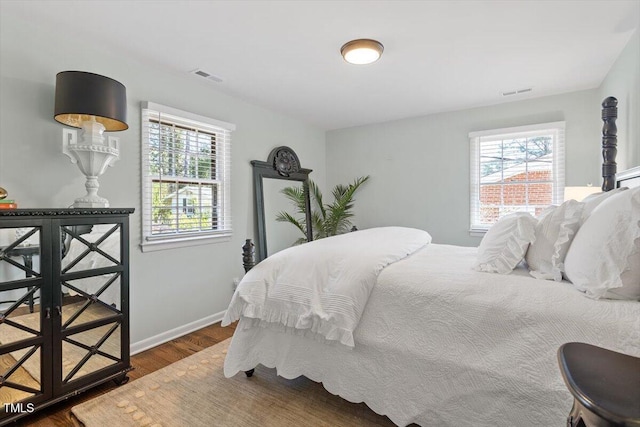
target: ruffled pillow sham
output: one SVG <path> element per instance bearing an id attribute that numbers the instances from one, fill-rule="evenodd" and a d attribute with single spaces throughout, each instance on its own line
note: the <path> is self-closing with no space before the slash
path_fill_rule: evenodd
<path id="1" fill-rule="evenodd" d="M 640 187 L 623 191 L 609 198 L 596 207 L 578 231 L 567 253 L 565 261 L 565 275 L 577 288 L 593 298 L 606 298 L 640 300 Z"/>
<path id="2" fill-rule="evenodd" d="M 487 231 L 479 246 L 477 258 L 474 268 L 479 271 L 505 274 L 509 274 L 522 260 L 530 244 L 533 240 L 535 236 L 535 227 L 538 220 L 528 213 L 518 212 L 503 217 Z"/>
<path id="3" fill-rule="evenodd" d="M 582 215 L 585 205 L 574 200 L 569 200 L 558 206 L 552 206 L 543 212 L 535 228 L 535 237 L 528 249 L 525 258 L 530 270 L 530 274 L 535 278 L 561 281 L 565 257 L 573 239 L 580 226 Z"/>
<path id="4" fill-rule="evenodd" d="M 609 198 L 623 191 L 628 190 L 628 187 L 622 187 L 610 191 L 604 192 L 595 193 L 588 196 L 582 200 L 584 207 L 581 220 L 581 226 L 591 214 L 596 207 Z"/>

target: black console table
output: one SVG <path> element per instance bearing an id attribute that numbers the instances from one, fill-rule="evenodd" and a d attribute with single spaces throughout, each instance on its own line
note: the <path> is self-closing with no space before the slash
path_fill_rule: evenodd
<path id="1" fill-rule="evenodd" d="M 3 245 L 0 249 L 0 324 L 0 402 L 0 427 L 38 410 L 110 380 L 120 384 L 127 381 L 127 373 L 130 369 L 129 328 L 129 217 L 133 209 L 83 208 L 77 209 L 20 209 L 0 212 L 0 235 Z M 26 245 L 27 240 L 38 244 Z"/>

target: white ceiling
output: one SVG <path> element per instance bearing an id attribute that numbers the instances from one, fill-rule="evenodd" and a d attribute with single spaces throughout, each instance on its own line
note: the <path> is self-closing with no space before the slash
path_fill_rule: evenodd
<path id="1" fill-rule="evenodd" d="M 3 14 L 15 13 L 61 31 L 71 31 L 75 36 L 92 37 L 106 48 L 115 47 L 122 53 L 195 79 L 188 71 L 199 68 L 222 78 L 222 83 L 204 82 L 219 90 L 311 123 L 328 130 L 598 87 L 640 21 L 640 0 L 500 1 L 174 1 L 167 0 L 143 1 L 1 1 Z M 345 63 L 338 52 L 343 43 L 355 38 L 373 38 L 383 43 L 385 50 L 381 60 L 371 65 L 356 66 Z M 531 93 L 504 98 L 500 92 L 533 87 Z"/>

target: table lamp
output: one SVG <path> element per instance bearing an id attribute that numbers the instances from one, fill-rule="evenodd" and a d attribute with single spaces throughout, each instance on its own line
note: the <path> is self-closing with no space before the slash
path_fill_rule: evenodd
<path id="1" fill-rule="evenodd" d="M 600 187 L 590 186 L 581 186 L 565 187 L 564 194 L 564 201 L 572 199 L 577 201 L 581 201 L 585 198 L 590 195 L 601 191 Z"/>
<path id="2" fill-rule="evenodd" d="M 86 195 L 75 200 L 73 207 L 109 207 L 109 201 L 97 195 L 99 186 L 98 177 L 103 174 L 108 166 L 112 166 L 119 157 L 119 138 L 109 136 L 106 141 L 103 132 L 121 131 L 129 128 L 126 122 L 126 87 L 114 79 L 93 73 L 77 71 L 65 71 L 57 74 L 56 79 L 54 119 L 59 122 L 72 127 L 82 129 L 81 139 L 78 143 L 77 130 L 63 128 L 63 153 L 69 157 L 72 163 L 76 163 L 81 171 L 86 177 Z"/>

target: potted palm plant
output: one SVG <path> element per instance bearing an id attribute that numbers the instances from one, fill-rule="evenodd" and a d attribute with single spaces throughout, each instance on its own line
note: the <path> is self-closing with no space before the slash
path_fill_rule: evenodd
<path id="1" fill-rule="evenodd" d="M 324 203 L 321 191 L 313 181 L 309 179 L 309 188 L 311 203 L 311 212 L 313 236 L 315 240 L 348 232 L 352 225 L 350 219 L 354 216 L 352 212 L 355 192 L 369 179 L 369 175 L 355 179 L 353 183 L 346 185 L 339 184 L 335 186 L 332 192 L 334 199 L 333 203 Z M 296 244 L 306 242 L 306 214 L 304 193 L 302 187 L 286 187 L 280 191 L 292 202 L 296 209 L 293 215 L 284 211 L 279 212 L 275 220 L 282 222 L 289 222 L 299 229 L 303 236 L 297 240 Z"/>

